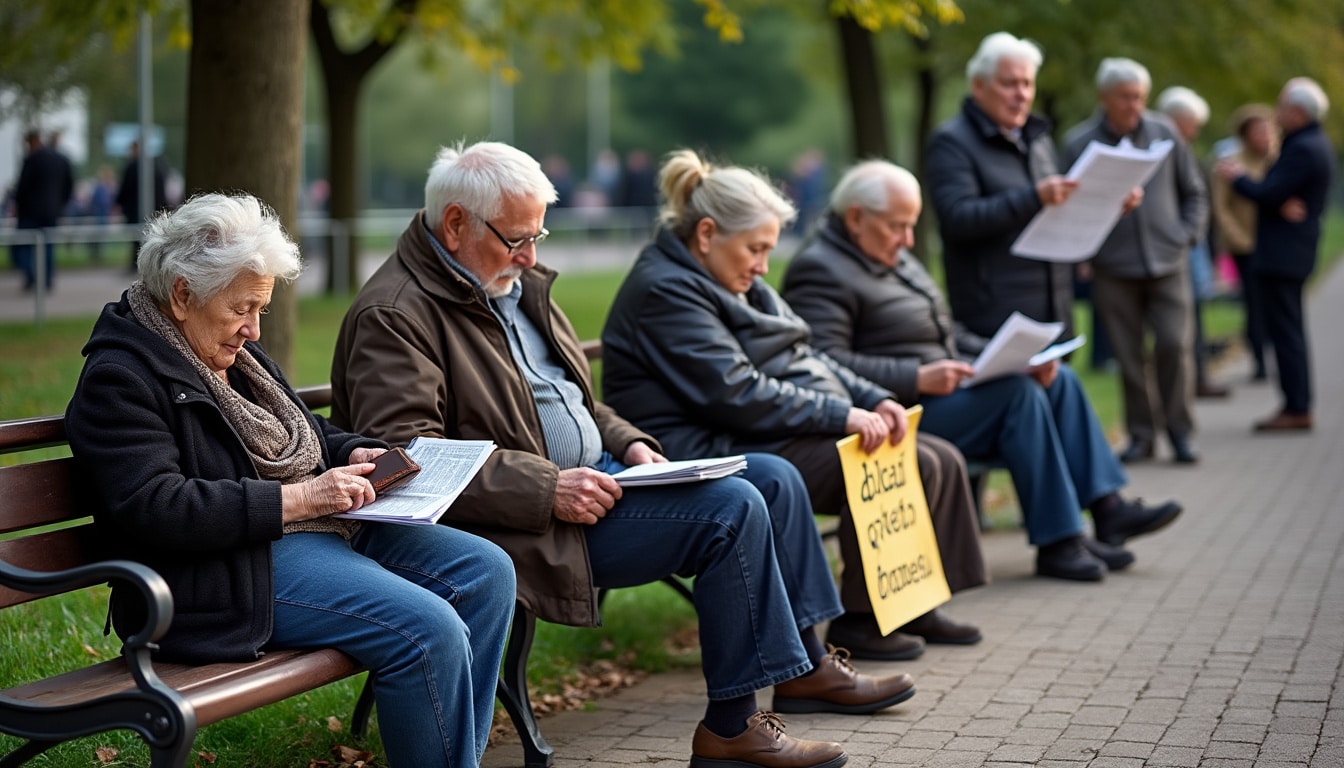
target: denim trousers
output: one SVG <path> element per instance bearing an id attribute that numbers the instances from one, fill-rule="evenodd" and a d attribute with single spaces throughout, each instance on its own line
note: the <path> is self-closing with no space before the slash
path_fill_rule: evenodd
<path id="1" fill-rule="evenodd" d="M 489 736 L 499 669 L 515 602 L 515 574 L 511 560 L 497 545 L 473 535 L 440 525 L 414 526 L 367 522 L 350 543 L 334 533 L 291 533 L 273 544 L 275 604 L 272 645 L 285 648 L 336 647 L 358 660 L 375 674 L 376 711 L 389 766 L 404 768 L 478 766 Z"/>
<path id="2" fill-rule="evenodd" d="M 747 454 L 748 468 L 739 476 L 688 484 L 628 488 L 605 517 L 585 530 L 594 583 L 601 588 L 628 587 L 655 581 L 671 574 L 694 578 L 693 595 L 699 623 L 703 670 L 709 699 L 720 700 L 746 695 L 812 670 L 798 631 L 843 613 L 813 518 L 806 488 L 796 469 L 787 461 L 771 454 Z M 624 466 L 605 455 L 595 468 L 611 474 Z"/>
<path id="3" fill-rule="evenodd" d="M 961 388 L 946 396 L 925 396 L 921 401 L 925 411 L 920 427 L 955 443 L 967 457 L 980 459 L 999 458 L 1007 465 L 1020 500 L 1030 543 L 1039 547 L 1083 532 L 1080 509 L 1126 485 L 1127 476 L 1110 448 L 1081 383 L 1068 365 L 1060 365 L 1055 379 L 1047 389 L 1025 374 L 1005 377 L 972 387 Z"/>

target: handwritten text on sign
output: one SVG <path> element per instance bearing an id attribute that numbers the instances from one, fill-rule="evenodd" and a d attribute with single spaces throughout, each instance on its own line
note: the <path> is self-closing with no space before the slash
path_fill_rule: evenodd
<path id="1" fill-rule="evenodd" d="M 850 510 L 858 535 L 867 590 L 881 631 L 885 634 L 947 601 L 950 596 L 917 464 L 916 433 L 922 407 L 909 408 L 909 429 L 901 442 L 895 446 L 886 442 L 871 454 L 863 452 L 856 434 L 837 442 L 843 468 Z"/>

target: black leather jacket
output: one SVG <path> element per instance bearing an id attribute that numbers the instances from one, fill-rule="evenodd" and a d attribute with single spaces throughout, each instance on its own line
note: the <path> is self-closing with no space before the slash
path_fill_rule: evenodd
<path id="1" fill-rule="evenodd" d="M 769 450 L 802 435 L 819 434 L 842 436 L 850 407 L 871 408 L 892 393 L 855 374 L 810 345 L 810 329 L 771 287 L 759 279 L 741 297 L 723 288 L 670 232 L 663 230 L 639 256 L 615 298 L 603 332 L 603 397 L 624 417 L 659 440 L 670 458 L 723 455 L 743 450 Z"/>
<path id="2" fill-rule="evenodd" d="M 1021 130 L 1021 146 L 1010 140 L 970 98 L 965 99 L 961 113 L 940 126 L 930 140 L 926 157 L 925 186 L 938 219 L 943 246 L 948 300 L 956 320 L 975 333 L 989 338 L 1015 309 L 1038 321 L 1061 321 L 1072 324 L 1072 266 L 1021 258 L 1010 253 L 1011 245 L 1042 207 L 1035 189 L 1036 182 L 1059 171 L 1047 121 L 1033 114 Z"/>

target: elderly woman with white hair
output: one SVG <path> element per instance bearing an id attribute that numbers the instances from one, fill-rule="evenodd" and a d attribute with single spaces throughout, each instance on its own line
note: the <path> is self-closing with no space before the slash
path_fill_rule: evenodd
<path id="1" fill-rule="evenodd" d="M 906 412 L 888 389 L 867 380 L 810 345 L 810 330 L 762 278 L 782 227 L 794 218 L 794 208 L 763 177 L 743 168 L 713 166 L 688 149 L 669 155 L 659 175 L 664 200 L 659 234 L 640 254 L 613 302 L 603 334 L 603 380 L 605 399 L 622 414 L 658 438 L 672 459 L 763 451 L 781 455 L 800 469 L 815 511 L 841 516 L 840 545 L 844 567 L 839 594 L 847 612 L 830 623 L 826 640 L 860 658 L 884 660 L 912 658 L 922 652 L 925 642 L 971 644 L 981 639 L 977 627 L 954 621 L 936 609 L 885 637 L 879 632 L 864 580 L 858 541 L 847 508 L 843 474 L 834 442 L 847 434 L 860 434 L 866 451 L 903 436 Z M 949 584 L 954 592 L 987 582 L 964 460 L 948 442 L 923 434 L 919 435 L 919 465 Z"/>
<path id="2" fill-rule="evenodd" d="M 159 657 L 198 663 L 253 660 L 272 648 L 336 647 L 373 671 L 381 736 L 393 766 L 478 766 L 489 734 L 497 674 L 513 608 L 514 572 L 508 556 L 487 541 L 450 528 L 357 522 L 333 516 L 371 503 L 376 495 L 367 477 L 387 444 L 339 430 L 307 409 L 259 344 L 259 323 L 278 280 L 292 281 L 300 271 L 299 253 L 272 211 L 251 195 L 205 194 L 150 223 L 139 259 L 140 280 L 104 309 L 84 350 L 87 359 L 66 416 L 69 440 L 95 520 L 119 555 L 150 565 L 167 579 L 176 608 L 172 625 L 160 644 Z M 129 626 L 138 608 L 132 597 L 113 590 L 111 620 Z"/>

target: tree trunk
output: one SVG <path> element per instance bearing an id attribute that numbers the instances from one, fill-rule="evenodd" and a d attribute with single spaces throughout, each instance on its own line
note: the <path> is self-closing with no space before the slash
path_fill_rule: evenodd
<path id="1" fill-rule="evenodd" d="M 191 0 L 192 41 L 189 76 L 185 181 L 188 191 L 247 191 L 273 207 L 289 232 L 296 232 L 300 174 L 303 76 L 309 0 Z M 269 354 L 286 370 L 291 366 L 297 313 L 294 286 L 276 286 L 270 311 L 263 322 L 264 342 Z"/>
<path id="2" fill-rule="evenodd" d="M 917 88 L 917 108 L 915 132 L 915 159 L 912 170 L 918 179 L 923 179 L 925 174 L 925 151 L 933 126 L 933 119 L 937 96 L 938 79 L 934 71 L 930 40 L 926 37 L 914 37 L 914 44 L 920 55 L 916 74 Z M 927 237 L 931 229 L 928 216 L 921 216 L 915 226 L 915 243 L 913 252 L 920 261 L 927 264 L 930 258 L 929 244 Z M 924 210 L 931 210 L 926 190 L 924 196 Z"/>
<path id="3" fill-rule="evenodd" d="M 855 159 L 890 157 L 886 126 L 884 100 L 871 32 L 860 25 L 850 16 L 840 16 L 835 18 L 838 27 L 851 116 L 852 150 Z"/>
<path id="4" fill-rule="evenodd" d="M 322 0 L 313 0 L 309 21 L 325 84 L 328 135 L 329 218 L 346 224 L 345 233 L 336 232 L 331 239 L 327 290 L 334 293 L 336 267 L 334 255 L 342 247 L 348 256 L 346 286 L 353 291 L 359 287 L 357 219 L 360 208 L 360 193 L 358 159 L 358 116 L 360 96 L 364 82 L 377 65 L 400 41 L 418 8 L 419 0 L 395 0 L 386 10 L 376 29 L 393 29 L 392 34 L 385 38 L 375 35 L 358 50 L 344 51 L 337 42 L 328 10 Z"/>
<path id="5" fill-rule="evenodd" d="M 358 167 L 358 111 L 364 73 L 352 73 L 349 68 L 338 65 L 324 68 L 328 140 L 327 168 L 329 187 L 328 215 L 331 220 L 345 223 L 345 229 L 333 232 L 328 253 L 327 291 L 334 293 L 337 287 L 335 254 L 343 251 L 347 256 L 345 280 L 346 290 L 357 290 L 360 284 L 357 216 L 360 209 L 360 189 Z M 337 243 L 339 237 L 345 243 Z"/>

